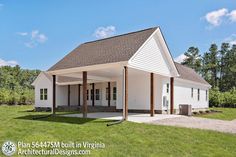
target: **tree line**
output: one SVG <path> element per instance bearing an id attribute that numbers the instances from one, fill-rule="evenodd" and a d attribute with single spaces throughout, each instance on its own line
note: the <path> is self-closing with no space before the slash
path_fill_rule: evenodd
<path id="1" fill-rule="evenodd" d="M 34 90 L 32 85 L 30 84 L 33 82 L 40 72 L 40 70 L 29 70 L 21 69 L 18 65 L 14 67 L 8 66 L 4 66 L 0 67 L 0 105 L 3 104 L 13 105 L 18 104 L 33 104 L 34 102 Z"/>
<path id="2" fill-rule="evenodd" d="M 189 47 L 187 51 L 183 54 L 187 57 L 180 63 L 187 66 L 193 69 L 203 77 L 208 83 L 212 85 L 212 89 L 210 91 L 210 105 L 217 106 L 235 106 L 236 104 L 236 49 L 236 45 L 232 45 L 232 46 L 228 43 L 222 43 L 219 48 L 217 44 L 211 44 L 209 50 L 202 55 L 197 47 Z"/>

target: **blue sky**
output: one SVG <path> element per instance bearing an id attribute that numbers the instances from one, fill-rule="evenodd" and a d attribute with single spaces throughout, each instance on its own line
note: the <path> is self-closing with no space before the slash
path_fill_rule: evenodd
<path id="1" fill-rule="evenodd" d="M 221 0 L 215 1 L 211 0 L 197 1 L 182 0 L 176 2 L 168 0 L 163 1 L 151 0 L 130 0 L 108 1 L 103 0 L 97 1 L 88 0 L 84 1 L 76 0 L 37 0 L 39 1 L 26 0 L 16 1 L 18 0 L 4 1 L 0 0 L 0 65 L 13 65 L 18 64 L 24 68 L 46 70 L 64 56 L 81 43 L 99 38 L 125 33 L 156 26 L 160 26 L 167 41 L 169 47 L 174 58 L 178 57 L 186 51 L 189 46 L 196 46 L 200 48 L 201 52 L 206 52 L 211 43 L 220 43 L 226 41 L 236 44 L 236 1 L 230 0 Z"/>

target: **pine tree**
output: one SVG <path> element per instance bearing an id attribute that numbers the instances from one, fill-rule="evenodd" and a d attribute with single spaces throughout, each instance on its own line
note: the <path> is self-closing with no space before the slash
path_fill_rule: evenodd
<path id="1" fill-rule="evenodd" d="M 218 52 L 220 52 L 219 65 L 219 70 L 220 68 L 219 75 L 219 87 L 220 91 L 225 91 L 225 90 L 224 86 L 225 82 L 223 78 L 227 70 L 226 63 L 227 59 L 226 61 L 226 56 L 229 52 L 230 47 L 229 43 L 222 43 L 221 46 L 221 50 Z"/>
<path id="2" fill-rule="evenodd" d="M 199 49 L 196 47 L 189 47 L 189 49 L 184 54 L 186 57 L 182 63 L 181 64 L 185 65 L 193 69 L 197 72 L 200 73 L 201 69 L 201 56 L 199 54 Z"/>

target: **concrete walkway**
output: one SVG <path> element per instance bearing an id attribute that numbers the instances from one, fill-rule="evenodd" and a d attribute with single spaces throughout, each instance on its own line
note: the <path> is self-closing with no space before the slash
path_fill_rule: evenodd
<path id="1" fill-rule="evenodd" d="M 230 133 L 236 134 L 236 119 L 232 121 L 219 120 L 213 119 L 202 118 L 196 117 L 189 117 L 181 116 L 183 117 L 179 117 L 172 119 L 166 119 L 154 121 L 150 122 L 153 124 L 164 125 L 171 126 L 175 126 L 191 128 L 196 128 L 201 129 L 212 130 L 221 132 Z"/>
<path id="2" fill-rule="evenodd" d="M 140 123 L 150 123 L 154 121 L 157 121 L 167 119 L 172 119 L 180 117 L 184 117 L 180 115 L 177 115 L 157 114 L 153 117 L 150 117 L 150 114 L 131 113 L 129 113 L 128 117 L 128 121 Z M 122 118 L 122 113 L 120 112 L 98 112 L 94 113 L 88 113 L 87 117 L 90 118 L 97 118 L 111 120 L 121 120 Z M 71 117 L 83 117 L 83 115 L 81 114 L 67 114 L 69 115 L 64 115 L 62 116 Z"/>

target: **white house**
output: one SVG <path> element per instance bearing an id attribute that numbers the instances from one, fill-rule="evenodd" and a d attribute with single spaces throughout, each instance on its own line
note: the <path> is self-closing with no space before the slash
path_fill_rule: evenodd
<path id="1" fill-rule="evenodd" d="M 45 72 L 41 72 L 33 83 L 35 87 L 35 108 L 52 108 L 53 114 L 56 108 L 62 106 L 77 107 L 83 111 L 85 118 L 87 113 L 91 109 L 100 107 L 105 110 L 111 108 L 116 111 L 124 110 L 124 117 L 127 117 L 128 112 L 150 112 L 152 117 L 156 113 L 177 113 L 180 104 L 190 104 L 194 110 L 206 109 L 209 105 L 208 96 L 208 91 L 211 86 L 193 70 L 189 68 L 174 62 L 161 31 L 159 27 L 156 27 L 143 30 L 85 43 L 82 44 L 71 52 Z"/>

